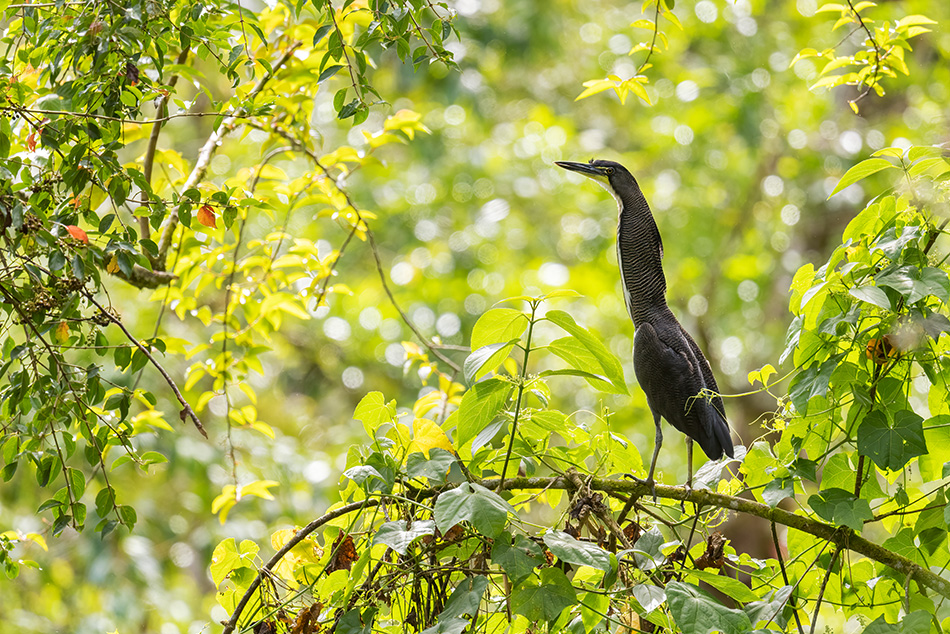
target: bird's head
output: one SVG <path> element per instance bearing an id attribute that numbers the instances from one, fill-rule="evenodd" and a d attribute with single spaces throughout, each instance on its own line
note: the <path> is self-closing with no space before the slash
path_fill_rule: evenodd
<path id="1" fill-rule="evenodd" d="M 635 179 L 625 167 L 617 162 L 606 160 L 592 160 L 588 163 L 584 163 L 564 161 L 555 161 L 556 165 L 567 170 L 579 173 L 595 181 L 602 186 L 619 201 L 621 197 L 620 194 L 629 191 L 638 191 L 639 189 Z"/>

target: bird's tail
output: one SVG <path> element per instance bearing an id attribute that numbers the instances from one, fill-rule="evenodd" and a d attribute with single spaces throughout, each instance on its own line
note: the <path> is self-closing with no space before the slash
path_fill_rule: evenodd
<path id="1" fill-rule="evenodd" d="M 701 409 L 704 433 L 698 441 L 705 454 L 712 460 L 717 460 L 724 454 L 731 458 L 734 458 L 734 449 L 728 423 L 720 410 L 708 401 L 704 401 Z"/>

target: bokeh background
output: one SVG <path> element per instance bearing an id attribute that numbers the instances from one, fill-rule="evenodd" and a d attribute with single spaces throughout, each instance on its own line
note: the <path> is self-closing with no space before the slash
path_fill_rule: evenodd
<path id="1" fill-rule="evenodd" d="M 915 39 L 906 61 L 911 75 L 887 80 L 885 96 L 868 95 L 856 116 L 846 104 L 858 94 L 851 88 L 810 92 L 820 68 L 812 58 L 791 63 L 802 48 L 846 47 L 861 35 L 832 30 L 835 14 L 816 14 L 816 0 L 679 2 L 674 9 L 685 30 L 663 23 L 670 47 L 651 56 L 649 105 L 631 96 L 624 105 L 610 92 L 575 102 L 585 80 L 634 72 L 645 56 L 627 52 L 650 33 L 630 26 L 640 16 L 637 4 L 605 1 L 458 0 L 453 6 L 461 39 L 450 42 L 459 70 L 437 64 L 414 71 L 389 51 L 378 51 L 373 82 L 387 100 L 356 128 L 337 120 L 331 101 L 337 77 L 318 94 L 313 124 L 326 148 L 365 146 L 363 131 L 377 131 L 385 118 L 403 107 L 419 112 L 430 131 L 405 145 L 387 145 L 344 183 L 356 203 L 379 216 L 372 224 L 393 293 L 417 327 L 432 339 L 463 348 L 477 316 L 506 297 L 570 288 L 584 297 L 556 304 L 602 337 L 623 361 L 632 396 L 607 396 L 567 379 L 554 404 L 582 422 L 609 407 L 617 427 L 649 453 L 654 430 L 644 397 L 635 387 L 630 354 L 634 329 L 624 309 L 615 252 L 616 206 L 597 186 L 556 168 L 552 161 L 606 158 L 621 161 L 635 174 L 650 203 L 664 239 L 669 304 L 706 352 L 726 395 L 748 391 L 747 372 L 776 361 L 784 344 L 789 280 L 800 265 L 823 262 L 848 220 L 868 201 L 861 185 L 827 198 L 846 168 L 882 147 L 937 144 L 950 141 L 950 4 L 937 1 L 884 2 L 876 12 L 924 13 L 938 22 L 933 32 Z M 212 435 L 207 442 L 189 428 L 138 437 L 143 450 L 151 445 L 170 459 L 146 475 L 128 470 L 114 484 L 140 516 L 134 535 L 67 534 L 22 554 L 41 565 L 0 586 L 3 632 L 213 632 L 223 615 L 207 571 L 213 546 L 226 537 L 264 541 L 274 529 L 308 522 L 335 500 L 348 448 L 363 432 L 350 416 L 361 395 L 376 389 L 406 407 L 428 388 L 414 367 L 406 370 L 404 342 L 414 339 L 379 285 L 368 244 L 353 243 L 340 261 L 338 281 L 349 286 L 352 296 L 336 295 L 309 320 L 288 318 L 263 359 L 263 373 L 250 378 L 259 395 L 258 417 L 276 429 L 275 441 L 249 430 L 234 433 L 238 481 L 276 479 L 275 500 L 242 500 L 222 526 L 211 512 L 211 500 L 231 481 L 221 403 L 213 399 L 201 416 Z M 22 474 L 0 490 L 3 522 L 21 531 L 42 531 L 36 484 Z M 161 296 L 114 281 L 110 294 L 137 336 L 146 338 L 155 327 Z M 213 180 L 222 184 L 261 159 L 263 133 L 227 139 L 210 166 Z M 726 400 L 730 422 L 747 443 L 762 434 L 761 419 L 776 403 L 758 395 Z M 290 234 L 315 240 L 324 254 L 344 241 L 345 230 L 304 207 L 291 218 Z M 211 131 L 209 119 L 174 120 L 165 130 L 164 141 L 190 160 Z M 160 332 L 194 343 L 210 337 L 201 321 L 165 313 Z M 663 480 L 685 479 L 685 447 L 670 440 L 659 458 Z M 292 177 L 310 168 L 302 159 L 272 163 Z M 865 182 L 875 192 L 898 184 L 885 173 Z M 265 235 L 272 227 L 264 218 L 249 224 L 249 238 Z M 140 381 L 164 395 L 159 378 L 146 372 Z M 128 144 L 129 159 L 144 152 L 144 139 Z M 173 376 L 185 377 L 188 361 L 167 366 Z M 207 86 L 215 95 L 229 95 L 229 84 Z M 251 7 L 260 12 L 287 10 L 279 5 Z M 465 351 L 445 351 L 461 363 Z"/>

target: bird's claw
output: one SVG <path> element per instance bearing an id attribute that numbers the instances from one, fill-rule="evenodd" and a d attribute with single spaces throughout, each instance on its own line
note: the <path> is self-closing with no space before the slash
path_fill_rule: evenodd
<path id="1" fill-rule="evenodd" d="M 684 514 L 685 512 L 685 505 L 686 497 L 689 497 L 693 490 L 691 484 L 691 482 L 687 482 L 684 486 L 686 496 L 681 501 L 681 509 Z"/>
<path id="2" fill-rule="evenodd" d="M 656 482 L 654 478 L 650 477 L 646 479 L 642 479 L 635 476 L 631 474 L 625 474 L 624 477 L 631 479 L 638 483 L 649 487 L 653 500 L 655 503 L 657 499 L 656 490 Z"/>

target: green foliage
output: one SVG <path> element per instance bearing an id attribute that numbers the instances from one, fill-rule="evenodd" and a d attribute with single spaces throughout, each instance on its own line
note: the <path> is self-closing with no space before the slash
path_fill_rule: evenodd
<path id="1" fill-rule="evenodd" d="M 637 631 L 795 631 L 814 625 L 868 632 L 945 631 L 948 543 L 950 281 L 945 255 L 948 164 L 942 108 L 949 85 L 944 7 L 914 1 L 894 6 L 645 1 L 640 13 L 593 3 L 537 9 L 532 3 L 275 2 L 259 9 L 213 2 L 2 3 L 5 54 L 0 64 L 0 325 L 0 557 L 6 622 L 19 631 L 203 628 L 212 620 L 254 631 L 418 632 Z M 655 210 L 665 241 L 671 305 L 712 358 L 725 393 L 742 391 L 741 376 L 763 385 L 750 400 L 726 399 L 731 423 L 748 438 L 736 464 L 702 464 L 691 492 L 660 485 L 656 501 L 620 474 L 641 475 L 653 430 L 641 391 L 628 388 L 630 327 L 615 281 L 611 203 L 553 173 L 552 160 L 608 150 L 624 149 Z M 754 553 L 716 531 L 755 513 L 788 531 L 767 553 Z M 660 461 L 661 483 L 681 481 L 685 449 L 668 435 Z M 761 430 L 744 426 L 767 407 L 749 401 L 768 394 L 779 401 Z M 805 92 L 803 82 L 835 90 L 831 98 Z M 104 594 L 95 580 L 104 569 L 113 580 Z M 619 99 L 586 99 L 611 90 Z"/>

